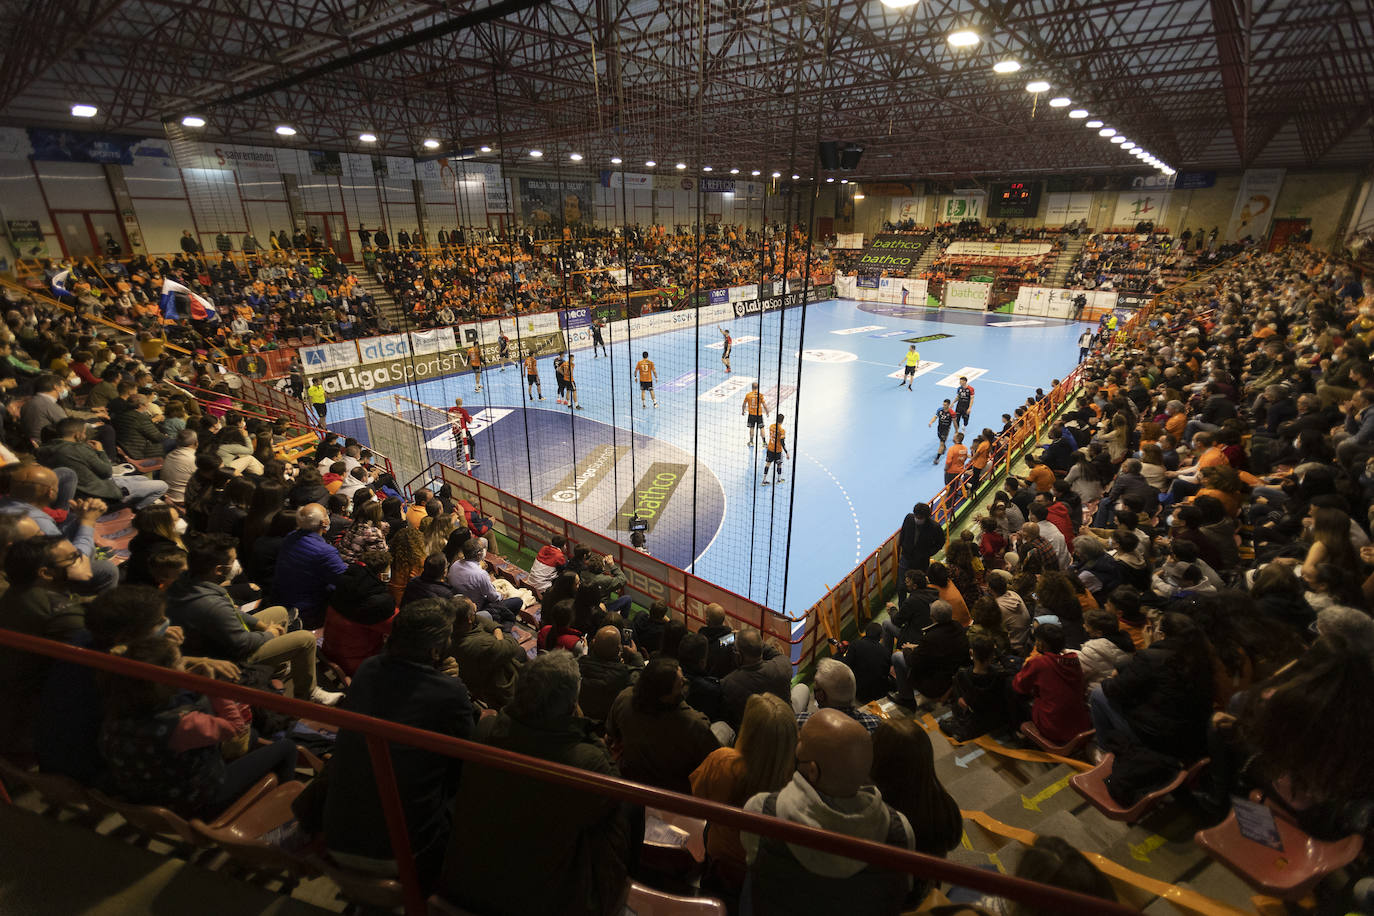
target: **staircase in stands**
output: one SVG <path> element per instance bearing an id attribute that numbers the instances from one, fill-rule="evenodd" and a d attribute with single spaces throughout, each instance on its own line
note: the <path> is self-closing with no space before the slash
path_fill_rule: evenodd
<path id="1" fill-rule="evenodd" d="M 1059 252 L 1052 268 L 1046 286 L 1053 288 L 1062 288 L 1069 271 L 1077 261 L 1087 239 L 1086 237 L 1073 238 L 1067 236 L 1063 249 Z"/>

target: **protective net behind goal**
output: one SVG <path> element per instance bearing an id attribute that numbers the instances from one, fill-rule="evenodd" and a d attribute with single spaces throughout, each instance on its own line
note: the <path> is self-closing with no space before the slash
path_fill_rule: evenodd
<path id="1" fill-rule="evenodd" d="M 397 482 L 403 486 L 418 477 L 432 462 L 440 461 L 455 467 L 462 467 L 462 460 L 447 411 L 398 394 L 389 394 L 368 399 L 363 403 L 364 417 L 371 446 L 391 459 Z M 414 486 L 424 485 L 422 480 Z"/>

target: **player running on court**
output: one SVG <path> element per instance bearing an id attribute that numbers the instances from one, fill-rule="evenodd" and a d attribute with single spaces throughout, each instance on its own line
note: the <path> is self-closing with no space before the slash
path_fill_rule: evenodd
<path id="1" fill-rule="evenodd" d="M 905 384 L 908 390 L 912 390 L 912 383 L 914 380 L 915 374 L 920 364 L 920 355 L 914 344 L 909 346 L 909 349 L 905 356 L 903 367 L 904 371 L 903 377 L 899 382 L 898 388 Z"/>
<path id="2" fill-rule="evenodd" d="M 564 385 L 566 392 L 566 399 L 564 403 L 572 406 L 577 410 L 582 410 L 578 397 L 574 376 L 574 356 L 570 353 L 562 367 Z"/>
<path id="3" fill-rule="evenodd" d="M 467 348 L 467 354 L 469 365 L 473 373 L 474 385 L 474 392 L 479 392 L 483 391 L 481 382 L 482 362 L 480 347 L 475 342 Z"/>
<path id="4" fill-rule="evenodd" d="M 641 360 L 637 363 L 635 369 L 639 381 L 641 393 L 641 407 L 645 406 L 644 396 L 646 391 L 652 399 L 654 407 L 658 407 L 656 396 L 654 392 L 654 382 L 657 376 L 656 367 L 653 361 L 649 359 L 648 351 L 643 351 Z"/>
<path id="5" fill-rule="evenodd" d="M 740 413 L 747 416 L 747 423 L 750 433 L 749 448 L 754 448 L 758 437 L 762 431 L 767 407 L 765 399 L 758 389 L 758 383 L 754 382 L 744 397 Z"/>
<path id="6" fill-rule="evenodd" d="M 538 399 L 543 400 L 541 384 L 538 369 L 538 363 L 536 358 L 532 353 L 526 357 L 524 364 L 524 368 L 527 379 L 528 396 L 531 400 L 535 399 L 535 390 L 538 389 Z"/>
<path id="7" fill-rule="evenodd" d="M 594 353 L 594 358 L 598 358 L 598 347 L 602 355 L 609 356 L 603 336 L 604 323 L 599 317 L 593 321 L 591 328 L 592 338 Z"/>
<path id="8" fill-rule="evenodd" d="M 481 465 L 472 459 L 473 445 L 474 440 L 469 430 L 473 417 L 464 407 L 462 397 L 457 397 L 454 406 L 448 409 L 456 451 L 462 463 L 464 472 L 470 473 L 472 468 Z"/>
<path id="9" fill-rule="evenodd" d="M 505 372 L 507 362 L 510 362 L 510 340 L 503 331 L 499 336 L 498 340 L 499 356 L 501 363 L 500 372 Z"/>
<path id="10" fill-rule="evenodd" d="M 727 373 L 731 373 L 732 371 L 730 360 L 732 348 L 733 340 L 729 330 L 722 328 L 721 332 L 724 338 L 722 360 Z"/>
<path id="11" fill-rule="evenodd" d="M 973 386 L 969 385 L 967 377 L 959 376 L 959 385 L 956 391 L 954 409 L 956 418 L 955 429 L 962 425 L 967 428 L 975 393 Z"/>
<path id="12" fill-rule="evenodd" d="M 778 413 L 776 422 L 769 426 L 762 485 L 769 485 L 768 472 L 770 465 L 776 464 L 775 475 L 776 482 L 782 482 L 782 460 L 785 455 L 789 457 L 786 445 L 786 433 L 782 424 L 785 418 L 783 414 Z"/>
<path id="13" fill-rule="evenodd" d="M 955 416 L 951 408 L 951 403 L 950 399 L 945 399 L 932 418 L 928 423 L 928 427 L 938 422 L 937 431 L 939 442 L 939 449 L 936 456 L 932 461 L 932 465 L 938 463 L 940 458 L 946 451 L 946 444 Z"/>
<path id="14" fill-rule="evenodd" d="M 563 366 L 565 362 L 565 354 L 560 353 L 554 357 L 553 366 L 557 387 L 557 394 L 556 403 L 561 404 L 567 403 L 565 399 L 566 384 L 563 371 Z"/>

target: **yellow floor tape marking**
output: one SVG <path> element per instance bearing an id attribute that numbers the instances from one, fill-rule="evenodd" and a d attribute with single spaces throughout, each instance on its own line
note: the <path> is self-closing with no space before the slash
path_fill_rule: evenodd
<path id="1" fill-rule="evenodd" d="M 1021 796 L 1023 806 L 1028 810 L 1037 812 L 1041 811 L 1039 805 L 1047 800 L 1068 786 L 1071 776 L 1066 775 L 1031 797 Z"/>

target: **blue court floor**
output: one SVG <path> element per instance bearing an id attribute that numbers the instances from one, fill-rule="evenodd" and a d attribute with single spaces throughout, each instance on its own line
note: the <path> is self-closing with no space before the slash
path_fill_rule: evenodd
<path id="1" fill-rule="evenodd" d="M 1073 369 L 1080 323 L 830 300 L 809 306 L 626 340 L 618 323 L 609 328 L 610 358 L 577 352 L 575 375 L 583 411 L 555 404 L 552 357 L 539 361 L 545 401 L 527 400 L 520 372 L 487 370 L 482 391 L 474 394 L 471 375 L 447 376 L 394 391 L 442 409 L 460 395 L 478 420 L 475 475 L 627 544 L 629 515 L 652 518 L 646 546 L 653 555 L 796 617 L 892 533 L 915 502 L 932 497 L 943 485 L 943 466 L 932 465 L 939 444 L 928 423 L 943 398 L 952 397 L 959 375 L 967 375 L 976 391 L 971 430 L 1001 429 L 1001 416 Z M 761 486 L 762 448 L 751 449 L 741 404 L 753 380 L 759 380 L 771 412 L 783 410 L 790 452 L 782 485 Z M 372 393 L 330 402 L 330 428 L 365 440 L 362 405 Z M 656 364 L 659 407 L 642 406 L 633 367 L 645 349 Z M 912 392 L 898 384 L 909 340 L 928 337 L 916 344 L 923 363 Z M 731 374 L 721 362 L 722 325 L 735 337 Z"/>

